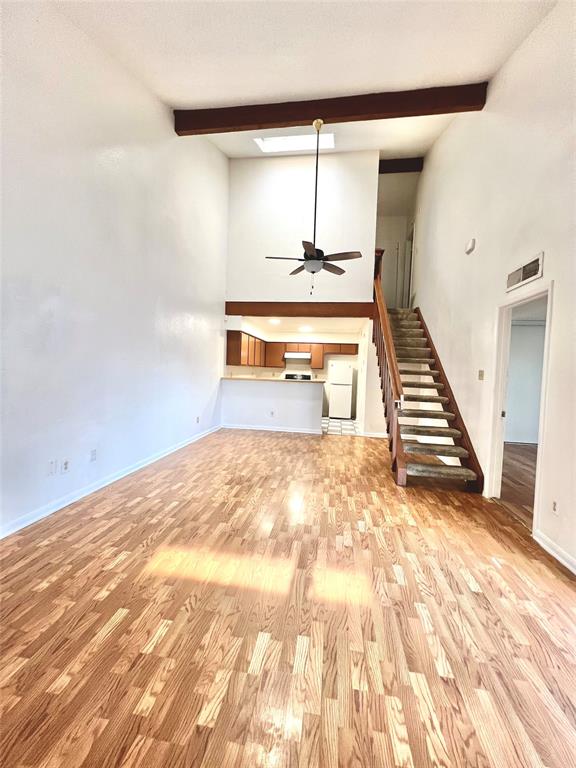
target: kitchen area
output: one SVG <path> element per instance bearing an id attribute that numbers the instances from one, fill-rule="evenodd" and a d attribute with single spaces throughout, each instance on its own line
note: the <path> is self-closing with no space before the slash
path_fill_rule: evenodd
<path id="1" fill-rule="evenodd" d="M 358 411 L 363 407 L 362 361 L 361 348 L 366 338 L 368 321 L 362 318 L 245 318 L 227 317 L 225 370 L 222 380 L 222 418 L 225 425 L 234 428 L 265 429 L 323 434 L 355 434 Z"/>

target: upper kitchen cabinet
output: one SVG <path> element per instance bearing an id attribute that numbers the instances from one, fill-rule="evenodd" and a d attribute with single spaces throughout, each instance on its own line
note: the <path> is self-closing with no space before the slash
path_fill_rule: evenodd
<path id="1" fill-rule="evenodd" d="M 241 331 L 229 331 L 227 333 L 226 365 L 281 368 L 285 368 L 285 352 L 310 353 L 310 368 L 319 370 L 324 368 L 324 361 L 325 355 L 343 354 L 354 355 L 358 353 L 358 344 L 351 344 L 292 342 L 268 342 Z"/>
<path id="2" fill-rule="evenodd" d="M 284 368 L 285 366 L 284 356 L 287 345 L 283 342 L 267 342 L 265 345 L 265 363 L 266 367 L 271 367 Z"/>
<path id="3" fill-rule="evenodd" d="M 310 343 L 311 359 L 311 369 L 322 369 L 324 366 L 324 349 L 325 345 L 318 343 Z"/>
<path id="4" fill-rule="evenodd" d="M 262 340 L 240 331 L 227 331 L 227 340 L 226 365 L 259 366 L 265 366 L 266 343 Z"/>
<path id="5" fill-rule="evenodd" d="M 238 365 L 247 364 L 242 362 L 243 334 L 239 331 L 227 331 L 227 338 L 226 361 L 227 365 Z M 246 360 L 247 363 L 247 344 L 245 344 Z"/>

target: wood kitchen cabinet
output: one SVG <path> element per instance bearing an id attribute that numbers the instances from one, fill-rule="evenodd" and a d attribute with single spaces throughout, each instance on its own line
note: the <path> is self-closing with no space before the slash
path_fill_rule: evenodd
<path id="1" fill-rule="evenodd" d="M 251 336 L 248 336 L 248 366 L 255 366 L 255 338 Z"/>
<path id="2" fill-rule="evenodd" d="M 266 343 L 262 340 L 240 331 L 227 331 L 226 365 L 261 366 L 265 365 L 265 351 Z"/>
<path id="3" fill-rule="evenodd" d="M 240 365 L 248 365 L 249 347 L 249 338 L 247 334 L 241 332 L 241 360 Z"/>
<path id="4" fill-rule="evenodd" d="M 241 331 L 227 331 L 226 365 L 284 368 L 285 364 L 284 356 L 286 352 L 303 352 L 311 354 L 310 365 L 312 369 L 322 369 L 324 365 L 325 354 L 341 354 L 354 355 L 358 353 L 358 344 L 330 344 L 297 342 L 268 342 Z"/>
<path id="5" fill-rule="evenodd" d="M 284 356 L 287 345 L 283 342 L 266 342 L 265 347 L 265 363 L 266 367 L 284 368 L 285 366 Z"/>
<path id="6" fill-rule="evenodd" d="M 325 345 L 318 343 L 310 343 L 311 351 L 311 369 L 322 369 L 324 366 L 324 349 Z"/>

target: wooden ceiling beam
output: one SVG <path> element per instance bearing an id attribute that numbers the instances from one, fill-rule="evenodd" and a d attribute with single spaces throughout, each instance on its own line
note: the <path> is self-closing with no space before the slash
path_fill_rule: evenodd
<path id="1" fill-rule="evenodd" d="M 219 133 L 311 125 L 314 119 L 321 117 L 326 124 L 475 111 L 481 110 L 485 106 L 488 82 L 404 91 L 397 91 L 301 101 L 200 109 L 174 109 L 175 132 L 181 136 Z"/>
<path id="2" fill-rule="evenodd" d="M 240 301 L 226 301 L 225 306 L 225 315 L 230 316 L 277 317 L 325 317 L 354 318 L 361 317 L 372 318 L 374 311 L 374 302 L 262 302 Z"/>
<path id="3" fill-rule="evenodd" d="M 403 173 L 410 172 L 418 172 L 422 171 L 424 163 L 424 157 L 414 157 L 412 158 L 382 159 L 379 162 L 379 174 Z"/>

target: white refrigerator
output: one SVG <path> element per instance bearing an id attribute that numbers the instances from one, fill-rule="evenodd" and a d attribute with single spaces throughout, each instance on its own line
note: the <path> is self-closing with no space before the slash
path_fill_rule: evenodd
<path id="1" fill-rule="evenodd" d="M 329 418 L 351 419 L 352 411 L 352 398 L 354 367 L 351 363 L 342 361 L 332 360 L 328 363 L 329 407 Z"/>

